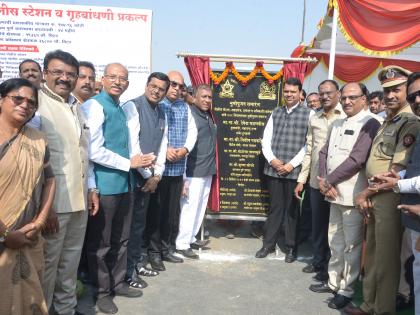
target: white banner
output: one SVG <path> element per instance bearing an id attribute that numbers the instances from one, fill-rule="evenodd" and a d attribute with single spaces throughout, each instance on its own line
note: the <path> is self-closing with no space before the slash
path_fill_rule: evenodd
<path id="1" fill-rule="evenodd" d="M 60 49 L 71 53 L 80 61 L 91 61 L 95 66 L 97 75 L 101 76 L 105 65 L 112 62 L 120 62 L 128 68 L 130 84 L 129 88 L 121 99 L 126 100 L 137 96 L 143 93 L 147 77 L 151 71 L 151 47 L 152 11 L 140 9 L 108 7 L 26 3 L 8 2 L 0 2 L 0 67 L 3 74 L 2 80 L 18 76 L 18 64 L 26 58 L 37 60 L 43 68 L 43 59 L 46 53 L 53 50 Z"/>

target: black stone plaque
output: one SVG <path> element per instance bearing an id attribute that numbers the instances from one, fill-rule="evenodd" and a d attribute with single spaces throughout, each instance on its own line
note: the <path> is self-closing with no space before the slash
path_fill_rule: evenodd
<path id="1" fill-rule="evenodd" d="M 265 160 L 261 150 L 261 141 L 266 123 L 273 109 L 281 104 L 281 80 L 270 84 L 260 73 L 244 86 L 231 74 L 218 85 L 212 85 L 213 93 L 213 110 L 219 133 L 217 137 L 219 152 L 220 190 L 220 214 L 236 216 L 265 216 L 268 208 L 269 197 L 264 183 L 263 169 Z"/>

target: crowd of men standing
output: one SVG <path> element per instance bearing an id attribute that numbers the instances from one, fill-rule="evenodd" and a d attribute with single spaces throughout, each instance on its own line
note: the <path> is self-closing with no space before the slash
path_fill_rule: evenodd
<path id="1" fill-rule="evenodd" d="M 121 102 L 120 98 L 129 86 L 129 72 L 120 62 L 106 65 L 101 81 L 102 91 L 95 92 L 96 71 L 92 63 L 78 60 L 68 52 L 57 50 L 45 55 L 43 69 L 35 60 L 24 60 L 18 68 L 22 83 L 28 80 L 38 89 L 37 111 L 30 114 L 31 119 L 23 129 L 30 127 L 40 130 L 48 143 L 49 159 L 56 185 L 54 201 L 41 230 L 44 237 L 44 265 L 36 283 L 19 282 L 28 287 L 44 288 L 42 300 L 33 300 L 29 310 L 19 303 L 28 297 L 13 296 L 11 303 L 0 304 L 0 314 L 11 314 L 18 308 L 21 314 L 32 314 L 34 305 L 41 314 L 80 314 L 77 310 L 76 284 L 78 276 L 94 285 L 96 305 L 101 312 L 111 314 L 119 312 L 112 298 L 118 295 L 132 298 L 140 297 L 147 284 L 141 277 L 156 276 L 166 269 L 163 262 L 180 263 L 184 260 L 174 254 L 175 250 L 184 257 L 195 259 L 200 257 L 191 249 L 203 246 L 208 242 L 194 239 L 204 216 L 212 178 L 216 171 L 216 126 L 209 112 L 212 104 L 211 86 L 199 85 L 189 97 L 192 107 L 183 100 L 186 89 L 182 75 L 174 70 L 167 74 L 155 72 L 148 77 L 144 94 L 128 102 Z M 1 249 L 8 247 L 9 228 L 0 219 Z M 15 105 L 31 111 L 35 106 L 28 107 L 28 97 Z M 26 268 L 18 264 L 15 268 Z"/>
<path id="2" fill-rule="evenodd" d="M 55 196 L 47 218 L 42 221 L 40 231 L 44 238 L 44 264 L 37 276 L 38 283 L 25 282 L 25 262 L 21 259 L 14 269 L 21 276 L 18 282 L 13 274 L 10 283 L 44 288 L 43 296 L 21 306 L 22 314 L 32 314 L 35 306 L 38 314 L 77 314 L 76 284 L 78 276 L 94 285 L 96 306 L 102 313 L 113 314 L 118 312 L 113 296 L 140 297 L 148 284 L 142 277 L 153 277 L 166 269 L 164 263 L 183 263 L 183 258 L 198 259 L 195 249 L 206 245 L 208 241 L 195 239 L 203 220 L 212 180 L 216 172 L 216 125 L 211 115 L 212 93 L 209 85 L 196 86 L 192 95 L 187 95 L 184 79 L 178 71 L 149 74 L 143 95 L 126 102 L 119 100 L 129 85 L 129 71 L 120 63 L 110 63 L 104 69 L 100 91 L 95 91 L 96 72 L 92 63 L 78 60 L 68 52 L 57 50 L 45 55 L 43 69 L 35 60 L 24 60 L 18 68 L 23 85 L 28 79 L 38 91 L 37 103 L 21 95 L 9 95 L 14 106 L 32 111 L 27 126 L 43 132 L 48 147 L 48 182 L 55 181 Z M 365 85 L 355 82 L 347 83 L 341 87 L 333 80 L 325 80 L 306 97 L 307 105 L 302 102 L 302 83 L 296 78 L 287 78 L 282 89 L 285 106 L 274 109 L 264 130 L 261 149 L 266 160 L 264 172 L 270 197 L 270 204 L 264 229 L 263 246 L 255 255 L 262 259 L 275 250 L 284 233 L 285 263 L 292 263 L 297 259 L 303 192 L 311 211 L 313 262 L 302 269 L 306 273 L 315 273 L 314 280 L 320 282 L 309 287 L 312 292 L 334 294 L 327 306 L 353 314 L 396 314 L 397 292 L 410 301 L 410 292 L 406 290 L 401 275 L 401 239 L 404 225 L 410 233 L 405 252 L 414 253 L 414 293 L 420 293 L 419 233 L 420 229 L 419 147 L 420 115 L 420 73 L 389 65 L 378 74 L 384 92 L 369 93 Z M 10 229 L 0 216 L 0 256 L 5 247 L 17 251 L 28 243 L 9 247 Z M 363 269 L 363 304 L 358 308 L 351 304 L 355 284 Z M 11 301 L 0 303 L 0 313 L 10 314 L 25 297 L 15 295 Z M 420 312 L 420 298 L 416 298 L 416 310 Z M 362 244 L 365 239 L 366 249 L 362 260 Z M 398 208 L 405 210 L 401 221 Z"/>
<path id="3" fill-rule="evenodd" d="M 357 82 L 346 83 L 340 88 L 334 80 L 325 80 L 318 85 L 318 92 L 308 94 L 306 108 L 303 103 L 301 82 L 293 78 L 285 81 L 283 90 L 285 106 L 275 109 L 267 122 L 262 141 L 262 149 L 266 162 L 264 172 L 267 176 L 267 184 L 270 197 L 270 205 L 264 232 L 263 245 L 256 253 L 256 258 L 263 258 L 275 250 L 276 243 L 281 248 L 280 236 L 284 234 L 285 263 L 296 261 L 299 239 L 299 221 L 304 215 L 304 202 L 299 206 L 303 190 L 311 208 L 313 256 L 312 263 L 303 268 L 304 273 L 316 273 L 312 279 L 320 283 L 311 285 L 308 289 L 317 293 L 330 293 L 334 295 L 328 302 L 328 307 L 335 309 L 343 309 L 346 314 L 394 314 L 399 310 L 412 305 L 415 298 L 416 314 L 420 314 L 419 238 L 420 214 L 418 177 L 420 173 L 418 165 L 420 120 L 420 72 L 413 73 L 399 66 L 387 66 L 377 76 L 384 90 L 369 93 L 365 85 Z M 351 304 L 357 279 L 363 272 L 363 303 L 358 308 Z M 405 277 L 408 257 L 414 255 L 415 259 L 413 266 L 414 282 L 414 292 L 410 292 L 410 287 Z M 362 242 L 365 241 L 364 256 L 362 260 Z M 402 243 L 404 226 L 406 231 Z M 402 217 L 399 208 L 404 210 Z"/>

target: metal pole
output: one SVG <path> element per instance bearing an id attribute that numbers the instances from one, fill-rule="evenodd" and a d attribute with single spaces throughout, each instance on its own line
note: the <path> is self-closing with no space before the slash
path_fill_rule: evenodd
<path id="1" fill-rule="evenodd" d="M 304 43 L 304 38 L 305 26 L 306 10 L 306 0 L 303 0 L 303 18 L 302 23 L 301 40 L 301 45 L 305 44 Z"/>
<path id="2" fill-rule="evenodd" d="M 334 74 L 334 66 L 335 62 L 336 46 L 337 28 L 338 16 L 338 12 L 337 8 L 334 8 L 333 15 L 333 22 L 331 36 L 331 44 L 330 51 L 329 66 L 328 79 L 333 80 Z"/>

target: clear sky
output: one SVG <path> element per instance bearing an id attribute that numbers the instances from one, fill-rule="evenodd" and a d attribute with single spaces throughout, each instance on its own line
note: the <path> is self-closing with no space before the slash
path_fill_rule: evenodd
<path id="1" fill-rule="evenodd" d="M 152 70 L 166 72 L 170 70 L 180 70 L 186 77 L 186 83 L 189 79 L 183 60 L 176 57 L 176 53 L 182 51 L 202 53 L 280 57 L 288 57 L 296 46 L 300 43 L 301 35 L 303 8 L 303 0 L 175 0 L 147 0 L 143 1 L 113 0 L 100 0 L 82 1 L 78 0 L 50 1 L 41 0 L 35 1 L 24 1 L 17 0 L 13 2 L 42 3 L 55 3 L 96 6 L 119 7 L 149 9 L 153 11 L 152 34 Z M 326 12 L 328 0 L 306 0 L 307 4 L 306 14 L 305 43 L 309 43 L 317 31 L 316 25 Z M 266 68 L 278 71 L 281 66 L 277 65 Z M 213 68 L 218 64 L 211 64 Z"/>

